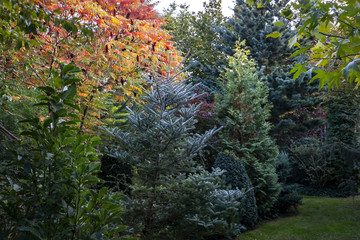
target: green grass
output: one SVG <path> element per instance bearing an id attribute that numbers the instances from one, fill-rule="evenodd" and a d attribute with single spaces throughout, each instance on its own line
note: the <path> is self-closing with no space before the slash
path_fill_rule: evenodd
<path id="1" fill-rule="evenodd" d="M 304 205 L 300 206 L 299 212 L 296 216 L 288 217 L 284 217 L 263 223 L 255 230 L 242 234 L 237 240 L 360 240 L 360 198 L 359 196 L 354 199 L 352 198 L 337 198 L 315 197 L 304 197 L 303 201 Z"/>

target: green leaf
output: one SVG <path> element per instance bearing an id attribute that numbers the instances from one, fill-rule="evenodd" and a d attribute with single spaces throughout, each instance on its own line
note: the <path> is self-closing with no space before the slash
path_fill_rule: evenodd
<path id="1" fill-rule="evenodd" d="M 273 38 L 277 38 L 282 36 L 282 34 L 277 31 L 275 31 L 270 34 L 266 35 L 267 39 L 269 37 Z"/>
<path id="2" fill-rule="evenodd" d="M 62 23 L 62 27 L 68 32 L 72 32 L 73 28 L 72 24 L 69 22 L 65 20 L 63 20 Z"/>
<path id="3" fill-rule="evenodd" d="M 69 100 L 71 99 L 75 96 L 77 92 L 77 88 L 75 84 L 74 84 L 69 87 L 68 88 L 65 92 L 64 90 L 63 100 Z"/>
<path id="4" fill-rule="evenodd" d="M 43 238 L 39 232 L 34 228 L 32 227 L 23 226 L 19 227 L 19 230 L 23 232 L 28 232 L 32 234 L 34 236 L 41 240 L 46 239 L 44 238 Z"/>
<path id="5" fill-rule="evenodd" d="M 247 0 L 245 1 L 247 5 L 248 4 L 250 6 L 251 6 L 256 2 L 253 0 Z"/>
<path id="6" fill-rule="evenodd" d="M 12 3 L 8 0 L 3 0 L 3 4 L 5 7 L 6 8 L 10 11 L 12 10 Z"/>
<path id="7" fill-rule="evenodd" d="M 75 101 L 69 100 L 64 100 L 63 103 L 68 106 L 70 106 L 70 107 L 79 111 L 80 111 L 80 107 L 73 102 Z M 76 119 L 79 120 L 80 122 L 80 119 Z"/>
<path id="8" fill-rule="evenodd" d="M 300 54 L 303 54 L 312 46 L 308 45 L 310 46 L 303 47 L 293 53 L 290 57 L 294 57 Z"/>
<path id="9" fill-rule="evenodd" d="M 23 43 L 21 39 L 18 39 L 16 45 L 16 50 L 20 50 L 22 47 Z"/>
<path id="10" fill-rule="evenodd" d="M 31 39 L 30 42 L 31 47 L 32 46 L 36 45 L 37 47 L 41 47 L 40 46 L 39 42 L 34 40 L 35 39 Z"/>
<path id="11" fill-rule="evenodd" d="M 75 66 L 74 65 L 70 63 L 70 64 L 65 65 L 62 70 L 62 74 L 65 75 L 72 71 L 73 69 L 74 71 Z"/>
<path id="12" fill-rule="evenodd" d="M 283 16 L 287 18 L 290 18 L 291 17 L 293 13 L 291 9 L 286 9 L 281 11 L 281 16 Z"/>
<path id="13" fill-rule="evenodd" d="M 64 84 L 62 79 L 60 78 L 55 78 L 54 81 L 54 86 L 55 88 L 59 88 L 63 86 L 63 84 Z"/>
<path id="14" fill-rule="evenodd" d="M 48 93 L 55 94 L 56 93 L 55 89 L 51 88 L 53 87 L 45 86 L 40 86 L 36 88 L 47 93 L 50 92 Z"/>
<path id="15" fill-rule="evenodd" d="M 277 21 L 279 22 L 275 22 L 274 25 L 276 26 L 283 27 L 284 25 L 283 21 Z"/>
<path id="16" fill-rule="evenodd" d="M 257 3 L 257 8 L 264 8 L 264 7 L 261 3 Z"/>
<path id="17" fill-rule="evenodd" d="M 319 81 L 320 87 L 319 87 L 320 89 L 323 88 L 323 87 L 328 79 L 329 79 L 329 74 L 326 72 L 320 69 L 315 69 L 313 72 L 317 74 L 310 80 L 313 81 L 318 79 Z"/>
<path id="18" fill-rule="evenodd" d="M 54 13 L 58 15 L 61 15 L 62 13 L 60 9 L 56 9 L 55 11 L 54 9 Z"/>
<path id="19" fill-rule="evenodd" d="M 299 78 L 302 73 L 307 71 L 307 69 L 301 64 L 295 64 L 295 67 L 291 70 L 289 74 L 295 73 L 294 74 L 293 78 L 294 80 L 298 78 Z"/>
<path id="20" fill-rule="evenodd" d="M 76 82 L 80 82 L 82 80 L 78 78 L 71 77 L 71 78 L 66 79 L 64 83 L 64 85 L 69 85 Z"/>
<path id="21" fill-rule="evenodd" d="M 96 136 L 97 137 L 93 137 L 90 141 L 90 142 L 101 141 L 101 138 Z"/>

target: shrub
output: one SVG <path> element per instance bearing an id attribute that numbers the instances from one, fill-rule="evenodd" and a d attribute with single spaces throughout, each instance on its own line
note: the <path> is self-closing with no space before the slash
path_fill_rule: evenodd
<path id="1" fill-rule="evenodd" d="M 78 108 L 75 103 L 76 90 L 77 74 L 80 70 L 70 64 L 65 66 L 61 65 L 61 73 L 52 69 L 52 74 L 56 79 L 58 88 L 46 87 L 38 87 L 45 93 L 39 97 L 40 102 L 36 105 L 45 106 L 48 111 L 48 117 L 41 121 L 36 117 L 26 121 L 29 125 L 26 131 L 22 133 L 24 140 L 18 145 L 8 146 L 8 153 L 0 162 L 0 233 L 2 239 L 108 239 L 113 238 L 125 227 L 120 224 L 122 209 L 120 202 L 121 195 L 117 193 L 108 193 L 107 188 L 96 189 L 97 184 L 101 182 L 97 177 L 100 167 L 99 161 L 95 147 L 100 144 L 100 138 L 81 133 L 77 127 L 79 120 L 74 113 Z"/>
<path id="2" fill-rule="evenodd" d="M 241 203 L 240 216 L 241 214 L 241 222 L 248 230 L 254 227 L 258 220 L 258 216 L 255 196 L 253 187 L 251 182 L 247 174 L 244 166 L 242 162 L 232 153 L 227 151 L 219 153 L 215 162 L 214 165 L 215 168 L 219 168 L 225 171 L 224 175 L 227 184 L 233 189 L 242 189 L 245 193 Z"/>
<path id="3" fill-rule="evenodd" d="M 360 151 L 347 144 L 339 142 L 328 144 L 324 144 L 312 139 L 303 139 L 293 144 L 293 145 L 290 149 L 290 153 L 293 169 L 292 171 L 291 182 L 300 183 L 304 185 L 302 191 L 308 194 L 315 195 L 346 196 L 357 194 L 360 181 L 359 175 L 359 167 Z M 306 178 L 306 182 L 302 179 Z"/>
<path id="4" fill-rule="evenodd" d="M 301 204 L 301 200 L 302 198 L 299 194 L 298 184 L 288 184 L 288 178 L 291 174 L 292 168 L 290 164 L 288 153 L 281 151 L 275 164 L 277 173 L 279 177 L 280 183 L 282 184 L 281 191 L 272 211 L 274 215 L 286 213 L 293 209 L 297 210 L 298 205 Z"/>
<path id="5" fill-rule="evenodd" d="M 158 233 L 157 239 L 172 239 L 176 240 L 191 239 L 232 239 L 239 234 L 244 228 L 240 222 L 241 218 L 240 211 L 243 192 L 238 189 L 231 190 L 227 187 L 224 179 L 222 176 L 223 172 L 219 169 L 214 169 L 211 173 L 203 169 L 199 168 L 198 173 L 191 174 L 187 176 L 183 174 L 177 176 L 177 182 L 170 190 L 166 192 L 168 201 L 167 207 L 159 207 L 156 212 L 156 217 L 163 227 Z M 141 206 L 141 204 L 138 205 L 133 203 L 134 205 Z"/>
<path id="6" fill-rule="evenodd" d="M 293 144 L 290 149 L 291 154 L 293 161 L 297 168 L 303 171 L 306 175 L 306 180 L 311 184 L 318 187 L 322 188 L 334 179 L 334 169 L 331 165 L 327 158 L 322 154 L 321 143 L 315 140 L 313 142 L 310 138 L 308 141 L 302 144 Z"/>
<path id="7" fill-rule="evenodd" d="M 282 187 L 281 191 L 277 200 L 274 206 L 273 211 L 277 216 L 278 213 L 282 214 L 290 212 L 293 208 L 296 211 L 298 211 L 298 206 L 303 203 L 301 202 L 302 198 L 299 194 L 299 185 L 295 184 L 283 184 Z"/>

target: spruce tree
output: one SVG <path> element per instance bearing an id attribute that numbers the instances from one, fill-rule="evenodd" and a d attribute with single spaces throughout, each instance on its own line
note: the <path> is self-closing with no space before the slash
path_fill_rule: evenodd
<path id="1" fill-rule="evenodd" d="M 278 153 L 278 149 L 275 143 L 269 136 L 270 125 L 267 121 L 270 114 L 270 105 L 267 99 L 268 93 L 264 83 L 259 80 L 254 61 L 249 59 L 249 51 L 238 48 L 234 56 L 229 59 L 229 66 L 224 76 L 223 93 L 217 99 L 218 116 L 224 127 L 221 137 L 226 148 L 233 150 L 244 163 L 249 176 L 255 189 L 256 200 L 258 207 L 259 215 L 262 216 L 268 212 L 275 202 L 279 193 L 280 188 L 274 166 Z"/>
<path id="2" fill-rule="evenodd" d="M 223 44 L 218 46 L 219 49 L 231 56 L 235 53 L 236 42 L 246 40 L 245 44 L 251 53 L 251 56 L 256 62 L 259 67 L 265 66 L 265 73 L 271 72 L 277 65 L 282 64 L 291 54 L 290 48 L 288 46 L 288 40 L 293 36 L 293 32 L 290 29 L 290 25 L 289 21 L 281 15 L 281 9 L 286 5 L 288 1 L 280 0 L 276 0 L 271 3 L 272 4 L 261 1 L 257 1 L 257 3 L 250 6 L 247 1 L 241 0 L 236 0 L 233 17 L 229 19 L 230 27 L 224 27 L 218 28 L 218 32 L 223 36 Z M 267 37 L 267 36 L 275 32 L 279 32 L 282 36 L 277 38 Z M 281 24 L 273 25 L 277 21 L 281 22 Z"/>
<path id="3" fill-rule="evenodd" d="M 309 84 L 310 78 L 306 73 L 293 80 L 294 73 L 291 73 L 292 65 L 277 66 L 272 72 L 262 77 L 262 81 L 267 85 L 269 92 L 268 100 L 272 103 L 273 107 L 271 111 L 270 121 L 274 126 L 271 131 L 271 135 L 277 140 L 277 144 L 283 149 L 287 149 L 293 141 L 305 136 L 307 137 L 324 138 L 322 130 L 325 126 L 325 122 L 323 118 L 325 111 L 321 106 L 320 94 L 318 88 L 318 82 L 314 81 Z"/>

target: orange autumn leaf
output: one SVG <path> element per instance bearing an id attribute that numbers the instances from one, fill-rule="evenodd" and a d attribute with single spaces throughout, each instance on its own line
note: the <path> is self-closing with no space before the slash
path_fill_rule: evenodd
<path id="1" fill-rule="evenodd" d="M 78 85 L 79 104 L 83 115 L 93 116 L 87 121 L 96 124 L 100 121 L 99 116 L 104 92 L 115 91 L 121 91 L 125 96 L 129 96 L 136 92 L 138 96 L 143 90 L 142 74 L 151 70 L 165 75 L 168 63 L 168 55 L 173 54 L 171 68 L 177 65 L 181 58 L 174 48 L 169 34 L 160 27 L 164 22 L 154 9 L 153 5 L 141 0 L 62 0 L 58 1 L 50 0 L 25 0 L 51 12 L 49 21 L 43 23 L 48 30 L 31 36 L 32 40 L 38 43 L 28 50 L 23 49 L 17 52 L 5 52 L 16 66 L 15 72 L 22 83 L 36 86 L 43 85 L 51 85 L 49 71 L 51 69 L 58 68 L 57 62 L 72 63 L 76 64 L 82 71 L 81 81 Z M 6 70 L 6 62 L 1 62 L 1 68 Z M 57 17 L 61 21 L 54 21 Z"/>

